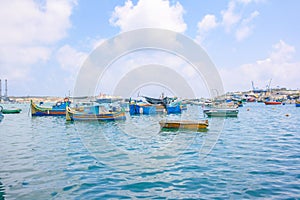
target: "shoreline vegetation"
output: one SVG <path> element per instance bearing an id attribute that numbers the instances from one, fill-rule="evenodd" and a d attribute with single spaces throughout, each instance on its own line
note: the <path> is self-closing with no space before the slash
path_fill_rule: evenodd
<path id="1" fill-rule="evenodd" d="M 280 88 L 282 89 L 272 89 L 269 91 L 259 91 L 259 92 L 251 90 L 242 92 L 228 92 L 224 95 L 217 97 L 217 99 L 223 99 L 223 100 L 235 98 L 242 98 L 250 102 L 262 102 L 268 99 L 279 101 L 284 101 L 287 103 L 293 103 L 300 98 L 300 90 L 290 89 Z M 34 102 L 40 102 L 47 103 L 60 101 L 66 97 L 58 96 L 9 96 L 5 101 L 0 99 L 0 103 L 30 103 L 31 99 Z M 69 99 L 74 99 L 88 101 L 96 101 L 96 99 L 106 98 L 111 99 L 117 98 L 118 99 L 129 100 L 129 98 L 123 98 L 118 96 L 98 95 L 100 96 L 84 97 L 74 97 L 70 96 Z M 195 99 L 183 98 L 179 97 L 180 99 L 188 101 L 189 100 L 195 101 L 199 100 L 207 100 L 211 98 L 200 97 Z"/>

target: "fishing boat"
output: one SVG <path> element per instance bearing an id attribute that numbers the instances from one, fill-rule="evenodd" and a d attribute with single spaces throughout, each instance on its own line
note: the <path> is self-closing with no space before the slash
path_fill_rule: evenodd
<path id="1" fill-rule="evenodd" d="M 174 114 L 181 113 L 182 112 L 181 105 L 167 105 L 166 108 L 168 114 Z"/>
<path id="2" fill-rule="evenodd" d="M 205 109 L 203 110 L 204 114 L 205 114 L 209 117 L 237 117 L 239 110 L 236 108 L 208 108 L 210 109 Z"/>
<path id="3" fill-rule="evenodd" d="M 136 115 L 143 114 L 147 115 L 151 114 L 164 113 L 165 111 L 165 107 L 163 105 L 157 104 L 151 104 L 140 102 L 142 103 L 140 103 L 133 101 L 129 103 L 129 111 L 130 115 Z"/>
<path id="4" fill-rule="evenodd" d="M 9 109 L 3 109 L 2 112 L 4 114 L 17 114 L 21 112 L 23 110 L 19 108 L 11 108 Z"/>
<path id="5" fill-rule="evenodd" d="M 265 101 L 265 103 L 264 101 L 265 105 L 281 105 L 282 103 L 283 102 L 275 101 Z"/>
<path id="6" fill-rule="evenodd" d="M 194 130 L 196 131 L 203 130 L 207 129 L 208 125 L 208 120 L 197 121 L 183 120 L 161 120 L 159 122 L 161 129 L 174 129 L 172 130 L 183 129 Z"/>
<path id="7" fill-rule="evenodd" d="M 151 104 L 164 104 L 164 99 L 159 99 L 145 96 L 141 96 L 144 97 L 147 102 Z"/>
<path id="8" fill-rule="evenodd" d="M 167 114 L 180 113 L 181 113 L 182 109 L 182 105 L 179 103 L 171 102 L 173 103 L 167 104 L 162 104 L 164 105 L 158 104 L 140 103 L 138 103 L 134 101 L 131 101 L 129 105 L 129 109 L 130 115 L 149 114 L 154 114 L 167 112 Z"/>
<path id="9" fill-rule="evenodd" d="M 45 107 L 36 105 L 31 99 L 31 115 L 34 116 L 65 116 L 66 114 L 66 109 L 67 105 L 70 105 L 71 103 L 68 98 L 64 98 L 64 99 L 63 103 L 62 101 L 57 102 L 56 104 L 51 107 Z"/>
<path id="10" fill-rule="evenodd" d="M 66 108 L 66 113 L 65 113 L 67 122 L 68 121 L 98 121 L 106 121 L 121 120 L 125 120 L 126 118 L 125 113 L 123 110 L 119 111 L 106 111 L 103 106 L 97 105 L 94 106 L 84 107 L 83 110 L 79 111 L 75 109 L 73 109 L 69 107 Z"/>
<path id="11" fill-rule="evenodd" d="M 300 100 L 298 101 L 296 101 L 295 104 L 296 107 L 300 107 Z"/>
<path id="12" fill-rule="evenodd" d="M 156 111 L 156 107 L 160 105 L 146 104 L 142 103 L 138 103 L 134 102 L 134 103 L 129 104 L 129 109 L 130 115 L 148 114 L 154 114 L 158 113 Z"/>
<path id="13" fill-rule="evenodd" d="M 168 114 L 173 114 L 171 113 L 175 114 L 183 112 L 182 111 L 182 106 L 181 101 L 180 101 L 176 99 L 169 99 L 167 103 L 167 104 L 164 105 L 166 109 Z"/>
<path id="14" fill-rule="evenodd" d="M 203 107 L 203 113 L 207 115 L 209 117 L 237 117 L 237 116 L 239 112 L 238 107 L 239 106 L 231 102 L 230 103 L 226 103 L 214 104 L 210 106 L 212 107 Z"/>

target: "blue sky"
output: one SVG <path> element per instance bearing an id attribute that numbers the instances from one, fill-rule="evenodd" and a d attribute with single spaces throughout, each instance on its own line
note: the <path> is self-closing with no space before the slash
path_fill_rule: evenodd
<path id="1" fill-rule="evenodd" d="M 191 0 L 134 0 L 130 1 L 112 0 L 103 0 L 99 1 L 89 0 L 3 0 L 0 9 L 0 25 L 2 26 L 0 36 L 0 76 L 1 80 L 8 79 L 9 95 L 39 95 L 64 96 L 73 91 L 77 74 L 86 57 L 102 42 L 122 32 L 145 27 L 164 28 L 181 33 L 196 41 L 203 48 L 214 63 L 220 74 L 226 91 L 250 90 L 252 80 L 257 87 L 264 88 L 272 78 L 272 87 L 285 87 L 295 89 L 300 89 L 299 75 L 300 71 L 300 42 L 299 38 L 300 30 L 298 19 L 300 19 L 300 2 L 295 0 L 280 1 L 276 0 L 231 0 L 227 1 Z M 101 92 L 109 93 L 108 89 Z"/>

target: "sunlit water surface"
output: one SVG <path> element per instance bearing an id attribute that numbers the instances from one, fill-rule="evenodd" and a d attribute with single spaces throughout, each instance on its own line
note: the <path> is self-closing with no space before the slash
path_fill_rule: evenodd
<path id="1" fill-rule="evenodd" d="M 188 110 L 180 115 L 173 115 L 127 116 L 127 121 L 101 123 L 95 122 L 66 122 L 64 117 L 31 117 L 29 113 L 29 105 L 17 105 L 23 109 L 22 114 L 6 115 L 0 125 L 0 199 L 130 199 L 135 198 L 158 199 L 253 199 L 257 198 L 278 199 L 300 199 L 300 109 L 292 105 L 268 106 L 257 103 L 249 103 L 241 108 L 238 118 L 213 118 L 209 119 L 210 126 L 207 132 L 182 131 L 161 132 L 158 121 L 162 119 L 204 119 L 201 108 L 196 106 L 188 106 Z"/>

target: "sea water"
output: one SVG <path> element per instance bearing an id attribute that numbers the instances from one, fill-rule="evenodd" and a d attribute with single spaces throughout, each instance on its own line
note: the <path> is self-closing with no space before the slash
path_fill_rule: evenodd
<path id="1" fill-rule="evenodd" d="M 16 105 L 22 108 L 22 113 L 6 115 L 0 125 L 0 199 L 135 199 L 139 198 L 154 199 L 300 199 L 300 109 L 292 105 L 267 106 L 260 103 L 248 103 L 243 107 L 239 108 L 239 114 L 237 118 L 209 118 L 209 129 L 203 132 L 189 131 L 167 131 L 161 132 L 158 122 L 163 119 L 177 119 L 189 120 L 206 119 L 200 106 L 190 106 L 181 114 L 173 115 L 159 114 L 155 115 L 127 116 L 126 121 L 108 122 L 66 122 L 64 117 L 30 117 L 29 105 Z"/>

